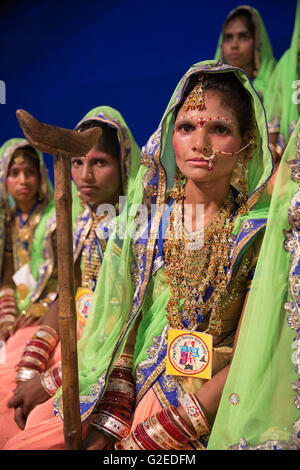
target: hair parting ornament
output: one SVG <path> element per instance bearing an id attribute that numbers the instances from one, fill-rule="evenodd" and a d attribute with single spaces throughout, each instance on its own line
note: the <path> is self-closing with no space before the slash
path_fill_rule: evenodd
<path id="1" fill-rule="evenodd" d="M 196 84 L 185 100 L 182 109 L 185 111 L 195 110 L 196 109 L 201 110 L 205 109 L 205 102 L 203 81 L 205 76 L 202 72 L 199 76 L 198 80 Z M 208 161 L 208 169 L 211 170 L 213 169 L 213 164 L 215 161 L 216 154 L 231 157 L 239 154 L 254 143 L 254 139 L 250 138 L 248 143 L 241 148 L 237 151 L 233 152 L 228 152 L 222 151 L 215 149 L 212 145 L 208 144 L 208 146 L 211 150 L 211 154 L 207 155 L 203 154 L 203 159 Z"/>

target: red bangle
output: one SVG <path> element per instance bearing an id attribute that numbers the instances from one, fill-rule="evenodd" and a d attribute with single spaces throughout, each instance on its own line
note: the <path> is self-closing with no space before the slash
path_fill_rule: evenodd
<path id="1" fill-rule="evenodd" d="M 147 433 L 144 428 L 144 423 L 139 423 L 136 428 L 135 430 L 135 434 L 136 438 L 142 445 L 145 449 L 146 450 L 165 450 L 157 444 Z"/>
<path id="2" fill-rule="evenodd" d="M 34 346 L 42 349 L 50 355 L 52 353 L 52 349 L 48 344 L 43 341 L 38 339 L 33 339 L 35 340 L 29 340 L 26 345 L 25 350 L 25 351 L 32 346 Z"/>
<path id="3" fill-rule="evenodd" d="M 18 365 L 18 369 L 23 368 L 23 367 L 27 369 L 32 369 L 40 373 L 44 371 L 37 365 L 33 363 L 29 362 L 21 361 Z"/>
<path id="4" fill-rule="evenodd" d="M 52 372 L 53 376 L 53 378 L 58 387 L 59 388 L 62 384 L 62 379 L 60 373 L 60 367 L 58 366 L 59 367 L 55 367 Z"/>
<path id="5" fill-rule="evenodd" d="M 112 406 L 108 403 L 109 404 L 102 404 L 101 408 L 100 408 L 94 413 L 101 413 L 102 411 L 106 411 L 111 413 L 121 418 L 125 419 L 130 423 L 132 419 L 132 415 L 131 408 L 125 408 L 120 407 Z"/>
<path id="6" fill-rule="evenodd" d="M 169 435 L 170 435 L 177 441 L 181 443 L 187 443 L 188 439 L 186 435 L 177 427 L 170 417 L 167 411 L 167 408 L 163 408 L 157 415 L 157 418 L 160 423 Z"/>

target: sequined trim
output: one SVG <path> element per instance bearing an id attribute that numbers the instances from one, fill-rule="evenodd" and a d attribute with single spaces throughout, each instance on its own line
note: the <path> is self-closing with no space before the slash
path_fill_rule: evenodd
<path id="1" fill-rule="evenodd" d="M 36 287 L 30 299 L 32 303 L 36 302 L 39 298 L 47 284 L 48 281 L 53 271 L 55 263 L 55 257 L 53 243 L 52 235 L 56 229 L 56 216 L 55 214 L 50 218 L 49 218 L 46 224 L 46 228 L 45 233 L 43 255 L 44 261 L 39 268 L 39 279 Z"/>

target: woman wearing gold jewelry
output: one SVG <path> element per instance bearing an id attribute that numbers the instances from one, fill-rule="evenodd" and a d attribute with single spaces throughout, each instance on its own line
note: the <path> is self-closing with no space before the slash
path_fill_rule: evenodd
<path id="1" fill-rule="evenodd" d="M 73 158 L 71 162 L 71 172 L 73 183 L 79 198 L 74 193 L 73 214 L 82 209 L 76 219 L 73 231 L 76 298 L 77 324 L 77 338 L 79 339 L 84 329 L 94 291 L 107 243 L 112 232 L 119 209 L 119 197 L 126 194 L 130 191 L 140 163 L 140 150 L 122 116 L 118 111 L 106 105 L 92 110 L 77 124 L 76 129 L 80 131 L 97 126 L 101 127 L 102 133 L 97 144 L 82 158 Z M 62 381 L 60 359 L 58 312 L 59 299 L 57 299 L 47 313 L 40 326 L 34 333 L 27 345 L 23 344 L 22 356 L 17 363 L 17 374 L 10 372 L 11 378 L 18 383 L 12 398 L 12 386 L 9 394 L 5 392 L 6 402 L 10 399 L 5 420 L 11 422 L 14 417 L 19 429 L 14 426 L 13 433 L 8 431 L 3 418 L 0 422 L 0 443 L 2 447 L 11 436 L 18 433 L 23 434 L 20 430 L 24 429 L 28 414 L 30 414 L 26 429 L 49 418 L 49 430 L 53 411 L 52 397 L 61 385 Z M 51 438 L 47 435 L 46 442 L 51 446 Z M 5 402 L 0 393 L 0 403 Z M 41 354 L 37 362 L 36 353 Z M 80 209 L 76 206 L 80 199 Z M 57 425 L 62 424 L 55 419 Z"/>
<path id="2" fill-rule="evenodd" d="M 211 61 L 194 65 L 184 76 L 178 85 L 157 131 L 149 140 L 142 153 L 142 165 L 129 198 L 128 210 L 120 214 L 121 233 L 110 239 L 95 291 L 87 324 L 78 345 L 80 398 L 85 449 L 148 449 L 205 449 L 229 367 L 235 338 L 250 285 L 267 219 L 269 205 L 265 185 L 272 172 L 272 159 L 267 144 L 267 130 L 263 108 L 247 77 L 241 70 Z M 39 437 L 44 427 L 36 425 L 10 441 L 6 449 L 35 449 L 64 448 L 63 439 L 54 448 Z M 57 391 L 54 403 L 55 413 L 62 416 L 61 390 Z M 47 436 L 52 438 L 57 429 L 57 417 L 48 423 Z M 236 187 L 231 184 L 234 178 Z"/>
<path id="3" fill-rule="evenodd" d="M 0 314 L 0 338 L 6 340 L 19 330 L 19 334 L 25 333 L 23 341 L 26 341 L 29 330 L 25 328 L 40 322 L 48 306 L 56 295 L 57 285 L 55 227 L 55 212 L 53 196 L 53 190 L 41 152 L 36 151 L 25 139 L 10 139 L 0 148 L 1 158 L 1 197 L 6 217 L 3 228 L 5 236 L 1 239 L 2 267 L 2 306 Z M 14 314 L 4 315 L 1 312 L 6 310 L 5 295 L 6 290 L 5 286 L 9 286 L 15 297 L 14 301 L 15 309 Z M 10 348 L 12 340 L 7 342 L 6 348 Z"/>
<path id="4" fill-rule="evenodd" d="M 141 169 L 137 178 L 136 191 L 131 202 L 138 207 L 138 214 L 128 215 L 126 238 L 114 242 L 123 249 L 117 254 L 112 243 L 107 255 L 94 296 L 95 308 L 79 345 L 79 376 L 81 409 L 86 449 L 102 449 L 115 447 L 119 449 L 149 450 L 205 448 L 231 361 L 236 335 L 253 274 L 267 220 L 269 204 L 265 186 L 272 171 L 272 158 L 267 145 L 267 129 L 263 107 L 246 75 L 239 69 L 211 61 L 195 64 L 179 82 L 157 131 L 143 148 Z M 126 371 L 131 370 L 131 385 L 123 365 L 124 383 L 117 402 L 115 377 L 126 357 Z M 113 281 L 121 271 L 123 277 L 115 285 L 101 287 L 101 278 L 108 271 Z M 55 412 L 61 415 L 61 393 L 55 399 Z M 133 238 L 131 229 L 135 221 L 138 225 Z M 135 399 L 132 401 L 132 382 L 135 388 Z"/>

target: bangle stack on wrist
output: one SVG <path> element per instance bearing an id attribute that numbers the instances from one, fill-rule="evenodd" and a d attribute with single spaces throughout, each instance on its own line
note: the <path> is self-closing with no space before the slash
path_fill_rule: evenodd
<path id="1" fill-rule="evenodd" d="M 102 431 L 118 440 L 123 439 L 130 431 L 132 417 L 132 413 L 135 403 L 135 388 L 132 376 L 132 356 L 123 354 L 117 362 L 113 371 L 110 376 L 106 391 L 96 410 L 94 418 L 91 424 Z"/>
<path id="2" fill-rule="evenodd" d="M 17 306 L 15 293 L 14 289 L 10 288 L 5 288 L 0 291 L 0 336 L 3 331 L 8 330 L 12 328 L 16 320 L 18 311 Z"/>
<path id="3" fill-rule="evenodd" d="M 41 383 L 44 388 L 49 395 L 51 396 L 55 395 L 57 391 L 60 387 L 62 385 L 62 381 L 61 364 L 58 365 L 47 370 L 41 374 Z"/>
<path id="4" fill-rule="evenodd" d="M 189 442 L 197 439 L 197 437 L 189 428 L 182 419 L 174 406 L 169 406 L 171 407 L 164 408 L 156 414 L 148 418 L 143 422 L 138 424 L 135 430 L 120 442 L 116 444 L 116 449 L 123 450 L 183 450 Z"/>
<path id="5" fill-rule="evenodd" d="M 59 335 L 54 329 L 46 325 L 40 325 L 35 332 L 29 341 L 28 341 L 21 359 L 17 366 L 17 374 L 16 381 L 18 382 L 27 380 L 37 375 L 39 375 L 46 369 L 48 361 L 59 340 Z"/>

